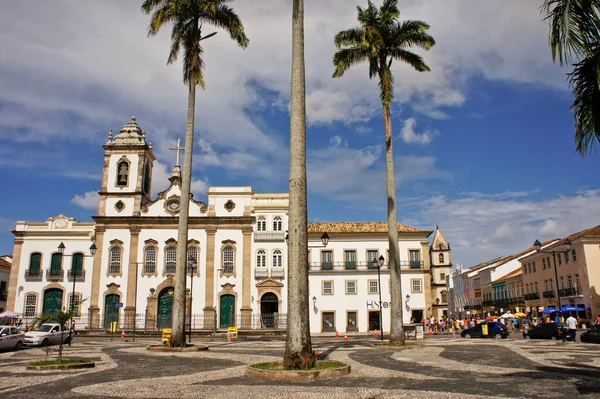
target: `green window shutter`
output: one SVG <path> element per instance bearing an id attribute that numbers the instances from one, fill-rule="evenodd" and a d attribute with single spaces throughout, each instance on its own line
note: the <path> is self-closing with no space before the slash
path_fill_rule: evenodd
<path id="1" fill-rule="evenodd" d="M 32 253 L 30 257 L 29 274 L 32 275 L 39 275 L 41 264 L 41 254 L 39 253 Z"/>
<path id="2" fill-rule="evenodd" d="M 52 253 L 51 264 L 51 271 L 55 271 L 57 272 L 61 270 L 62 266 L 62 255 L 59 253 L 54 253 L 53 255 Z"/>
<path id="3" fill-rule="evenodd" d="M 78 277 L 81 276 L 82 272 L 83 259 L 83 255 L 79 253 L 77 253 L 73 255 L 72 259 L 73 265 L 72 264 L 74 275 Z"/>

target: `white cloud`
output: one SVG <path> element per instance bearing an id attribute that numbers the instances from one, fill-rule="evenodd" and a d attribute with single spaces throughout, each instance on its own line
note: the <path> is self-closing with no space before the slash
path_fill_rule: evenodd
<path id="1" fill-rule="evenodd" d="M 71 203 L 80 207 L 87 209 L 94 210 L 98 210 L 99 200 L 99 196 L 98 192 L 94 191 L 90 191 L 81 195 L 77 194 L 72 198 Z"/>
<path id="2" fill-rule="evenodd" d="M 408 118 L 404 123 L 401 130 L 401 137 L 403 141 L 409 144 L 429 144 L 433 139 L 434 132 L 426 129 L 423 133 L 419 134 L 415 132 L 415 128 L 417 124 L 415 118 Z"/>
<path id="3" fill-rule="evenodd" d="M 583 190 L 571 196 L 563 195 L 552 198 L 537 199 L 530 195 L 523 196 L 512 193 L 496 193 L 486 196 L 479 193 L 464 193 L 454 200 L 445 196 L 437 196 L 426 198 L 411 198 L 399 207 L 408 216 L 401 222 L 430 229 L 438 223 L 445 237 L 451 243 L 453 261 L 468 267 L 497 257 L 515 254 L 529 247 L 537 238 L 541 241 L 565 236 L 600 224 L 600 190 Z"/>

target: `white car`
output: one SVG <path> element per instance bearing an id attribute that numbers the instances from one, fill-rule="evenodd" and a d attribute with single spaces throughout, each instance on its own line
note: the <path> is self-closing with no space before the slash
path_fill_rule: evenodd
<path id="1" fill-rule="evenodd" d="M 37 345 L 44 346 L 60 344 L 62 334 L 60 325 L 55 323 L 44 323 L 32 330 L 25 333 L 25 337 L 24 344 L 28 346 L 33 346 Z M 65 331 L 63 337 L 65 345 L 69 342 L 69 332 Z"/>
<path id="2" fill-rule="evenodd" d="M 0 326 L 0 349 L 12 349 L 19 350 L 23 346 L 24 340 L 24 333 L 20 331 L 17 327 L 13 326 Z"/>

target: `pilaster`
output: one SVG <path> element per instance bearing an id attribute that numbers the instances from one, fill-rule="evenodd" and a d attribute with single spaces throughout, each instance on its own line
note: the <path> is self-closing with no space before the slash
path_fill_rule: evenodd
<path id="1" fill-rule="evenodd" d="M 90 299 L 90 306 L 89 310 L 90 318 L 90 329 L 95 329 L 99 328 L 99 313 L 100 309 L 99 305 L 100 295 L 100 286 L 103 255 L 105 251 L 103 240 L 104 242 L 105 227 L 98 225 L 95 228 L 95 242 L 99 252 L 94 256 L 93 260 L 92 283 Z"/>
<path id="2" fill-rule="evenodd" d="M 213 314 L 215 305 L 215 293 L 214 291 L 216 274 L 215 259 L 215 242 L 216 228 L 208 228 L 205 230 L 207 235 L 206 254 L 206 268 L 205 291 L 205 307 L 204 309 L 205 321 L 208 313 Z"/>
<path id="3" fill-rule="evenodd" d="M 127 292 L 125 314 L 125 325 L 128 327 L 133 327 L 133 320 L 131 319 L 135 313 L 136 297 L 137 293 L 138 273 L 137 274 L 138 267 L 137 258 L 138 252 L 140 228 L 137 226 L 132 226 L 130 229 L 130 246 L 127 279 L 127 287 L 126 294 Z"/>
<path id="4" fill-rule="evenodd" d="M 18 283 L 18 278 L 21 271 L 20 265 L 21 261 L 22 245 L 24 241 L 23 237 L 16 237 L 14 240 L 14 244 L 13 255 L 8 287 L 7 310 L 11 311 L 16 312 L 15 308 L 16 300 L 16 295 Z"/>

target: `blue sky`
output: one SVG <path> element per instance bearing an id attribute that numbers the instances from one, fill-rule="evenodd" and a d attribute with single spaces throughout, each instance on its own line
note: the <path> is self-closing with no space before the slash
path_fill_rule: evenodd
<path id="1" fill-rule="evenodd" d="M 570 94 L 565 79 L 566 70 L 552 63 L 547 42 L 547 25 L 540 19 L 538 2 L 507 0 L 500 3 L 461 0 L 441 2 L 399 1 L 403 19 L 420 19 L 428 22 L 438 45 L 422 54 L 433 72 L 420 74 L 405 66 L 394 66 L 396 81 L 393 121 L 400 222 L 431 230 L 438 224 L 453 247 L 453 261 L 466 267 L 499 256 L 517 253 L 535 241 L 563 236 L 600 223 L 600 192 L 597 154 L 583 158 L 574 152 Z M 96 211 L 103 152 L 108 130 L 118 131 L 134 115 L 153 143 L 158 162 L 155 168 L 153 190 L 164 189 L 176 155 L 167 148 L 184 135 L 187 91 L 181 80 L 181 64 L 166 66 L 169 43 L 168 30 L 151 40 L 145 36 L 148 18 L 139 11 L 139 2 L 93 2 L 25 0 L 5 5 L 0 20 L 0 175 L 4 192 L 0 199 L 0 253 L 12 253 L 12 230 L 17 220 L 42 221 L 61 213 L 87 222 Z M 247 50 L 238 49 L 223 32 L 205 42 L 207 90 L 198 93 L 193 190 L 197 198 L 205 199 L 208 186 L 249 185 L 257 192 L 287 192 L 289 148 L 290 1 L 232 2 L 245 25 L 251 44 Z M 366 64 L 354 68 L 340 79 L 332 79 L 333 35 L 356 24 L 356 2 L 333 0 L 326 2 L 306 1 L 306 32 L 309 198 L 309 218 L 313 221 L 386 221 L 383 124 L 376 81 L 369 81 Z"/>

